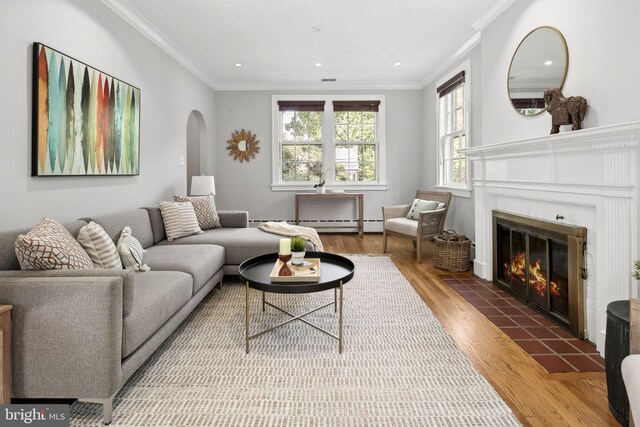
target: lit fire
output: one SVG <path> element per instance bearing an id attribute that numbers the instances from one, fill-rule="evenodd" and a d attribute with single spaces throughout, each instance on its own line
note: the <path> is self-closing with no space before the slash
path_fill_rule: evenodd
<path id="1" fill-rule="evenodd" d="M 545 297 L 546 293 L 547 283 L 545 278 L 541 270 L 540 265 L 540 260 L 538 259 L 534 265 L 529 264 L 529 271 L 530 275 L 529 282 L 531 287 L 541 297 Z"/>

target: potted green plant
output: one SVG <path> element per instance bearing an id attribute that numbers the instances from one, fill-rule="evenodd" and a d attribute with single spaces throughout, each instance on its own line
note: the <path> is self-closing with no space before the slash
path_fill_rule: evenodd
<path id="1" fill-rule="evenodd" d="M 292 265 L 302 265 L 304 262 L 305 252 L 305 248 L 307 241 L 306 239 L 300 236 L 296 236 L 291 239 L 291 253 L 292 257 L 291 262 Z"/>

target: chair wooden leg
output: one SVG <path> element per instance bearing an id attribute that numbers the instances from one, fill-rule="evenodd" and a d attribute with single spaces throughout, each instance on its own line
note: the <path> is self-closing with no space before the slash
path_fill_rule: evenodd
<path id="1" fill-rule="evenodd" d="M 421 244 L 422 240 L 423 239 L 419 238 L 417 240 L 417 259 L 418 263 L 421 263 Z"/>
<path id="2" fill-rule="evenodd" d="M 387 237 L 386 232 L 383 228 L 383 253 L 387 253 Z"/>

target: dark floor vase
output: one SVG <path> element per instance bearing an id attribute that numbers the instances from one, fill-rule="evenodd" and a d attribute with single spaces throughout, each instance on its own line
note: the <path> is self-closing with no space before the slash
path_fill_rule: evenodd
<path id="1" fill-rule="evenodd" d="M 605 351 L 606 376 L 609 406 L 611 412 L 620 423 L 626 427 L 629 425 L 629 402 L 622 376 L 621 369 L 622 360 L 630 353 L 629 344 L 629 300 L 611 302 L 607 308 L 607 317 Z"/>

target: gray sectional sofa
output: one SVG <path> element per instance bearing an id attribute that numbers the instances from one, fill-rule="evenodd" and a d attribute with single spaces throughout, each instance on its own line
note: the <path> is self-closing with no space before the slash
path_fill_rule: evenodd
<path id="1" fill-rule="evenodd" d="M 248 227 L 248 213 L 243 211 L 218 211 L 223 228 L 207 230 L 202 234 L 167 242 L 159 208 L 143 208 L 117 213 L 86 218 L 63 225 L 76 237 L 80 228 L 92 220 L 100 224 L 115 242 L 125 226 L 131 226 L 134 235 L 145 249 L 144 261 L 152 270 L 148 272 L 97 269 L 89 270 L 21 271 L 13 248 L 17 236 L 30 230 L 20 230 L 0 233 L 0 303 L 13 304 L 13 361 L 12 396 L 16 398 L 74 398 L 102 404 L 105 424 L 111 421 L 112 399 L 121 387 L 215 286 L 221 287 L 223 274 L 237 274 L 239 264 L 246 259 L 260 254 L 278 251 L 279 236 Z"/>

